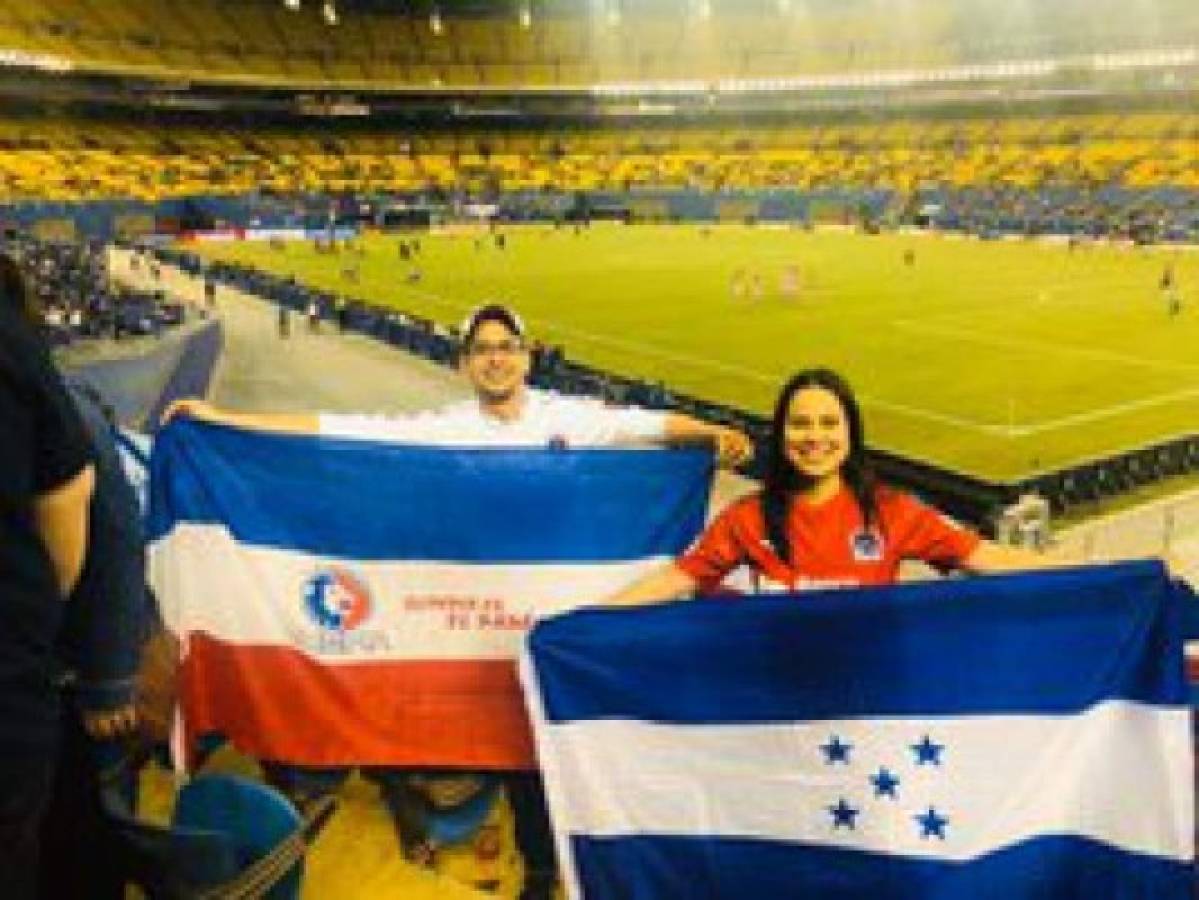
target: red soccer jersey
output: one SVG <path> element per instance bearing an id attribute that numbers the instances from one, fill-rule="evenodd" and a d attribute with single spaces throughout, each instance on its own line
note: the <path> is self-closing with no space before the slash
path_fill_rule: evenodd
<path id="1" fill-rule="evenodd" d="M 917 558 L 940 568 L 955 568 L 971 555 L 981 540 L 977 534 L 955 523 L 908 494 L 885 487 L 877 490 L 877 522 L 868 532 L 863 527 L 863 516 L 851 491 L 844 487 L 832 498 L 816 507 L 800 500 L 792 504 L 788 524 L 792 560 L 781 561 L 767 538 L 760 495 L 751 495 L 732 504 L 708 528 L 692 548 L 676 562 L 680 569 L 698 581 L 701 589 L 710 590 L 718 586 L 725 576 L 743 564 L 752 568 L 757 590 L 795 590 L 892 584 L 896 579 L 901 560 Z"/>

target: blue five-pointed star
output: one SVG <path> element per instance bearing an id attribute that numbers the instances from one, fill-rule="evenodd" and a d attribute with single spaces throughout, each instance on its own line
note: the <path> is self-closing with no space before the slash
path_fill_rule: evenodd
<path id="1" fill-rule="evenodd" d="M 876 797 L 882 797 L 886 796 L 894 799 L 898 799 L 897 788 L 900 783 L 900 779 L 890 772 L 883 766 L 876 775 L 870 776 L 870 781 L 874 787 Z"/>
<path id="2" fill-rule="evenodd" d="M 850 751 L 852 750 L 852 745 L 841 741 L 840 737 L 835 735 L 830 738 L 829 742 L 820 748 L 826 756 L 826 764 L 832 764 L 838 762 L 848 764 Z"/>
<path id="3" fill-rule="evenodd" d="M 833 817 L 833 827 L 836 829 L 844 826 L 851 830 L 855 830 L 855 820 L 861 810 L 851 807 L 844 798 L 841 798 L 835 806 L 828 807 L 828 810 Z"/>
<path id="4" fill-rule="evenodd" d="M 945 841 L 945 829 L 948 823 L 947 818 L 937 813 L 935 809 L 930 806 L 927 812 L 913 817 L 920 826 L 922 839 L 926 839 L 934 836 Z"/>
<path id="5" fill-rule="evenodd" d="M 910 749 L 916 754 L 916 765 L 930 764 L 939 766 L 941 762 L 941 755 L 945 746 L 933 743 L 930 737 L 926 734 L 919 743 L 910 745 Z"/>

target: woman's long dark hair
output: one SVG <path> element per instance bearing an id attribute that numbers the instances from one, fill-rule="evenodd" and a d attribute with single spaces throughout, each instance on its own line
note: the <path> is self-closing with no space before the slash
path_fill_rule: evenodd
<path id="1" fill-rule="evenodd" d="M 761 496 L 767 535 L 777 555 L 785 562 L 791 563 L 791 549 L 787 529 L 788 514 L 797 494 L 811 487 L 814 482 L 795 468 L 786 454 L 786 426 L 791 402 L 797 391 L 809 388 L 825 389 L 835 396 L 842 407 L 848 427 L 850 448 L 840 474 L 859 505 L 866 529 L 875 524 L 877 513 L 875 492 L 877 484 L 865 443 L 864 429 L 860 408 L 850 387 L 844 378 L 828 368 L 813 368 L 799 371 L 783 386 L 775 406 L 763 489 Z"/>

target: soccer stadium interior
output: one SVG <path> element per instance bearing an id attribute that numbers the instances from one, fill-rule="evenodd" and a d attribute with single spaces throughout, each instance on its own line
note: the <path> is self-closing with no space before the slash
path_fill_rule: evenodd
<path id="1" fill-rule="evenodd" d="M 169 401 L 202 394 L 234 408 L 413 411 L 463 396 L 454 372 L 463 314 L 489 299 L 522 309 L 536 338 L 533 383 L 548 389 L 685 413 L 750 435 L 756 460 L 716 483 L 720 505 L 761 479 L 774 394 L 792 370 L 830 364 L 858 386 L 879 474 L 1004 544 L 1067 551 L 1089 561 L 1165 556 L 1176 573 L 1199 575 L 1199 4 L 1192 0 L 136 0 L 4 0 L 0 5 L 0 250 L 18 260 L 42 309 L 42 329 L 63 369 L 90 378 L 127 431 L 153 433 Z M 254 874 L 305 898 L 551 897 L 527 892 L 511 810 L 501 799 L 472 834 L 423 861 L 405 855 L 377 783 L 356 775 L 306 835 L 288 837 L 292 851 Z M 177 792 L 165 752 L 142 774 L 141 820 L 167 828 Z M 258 777 L 251 756 L 224 744 L 207 765 Z M 289 311 L 311 329 L 279 341 Z M 303 887 L 294 872 L 308 841 Z"/>

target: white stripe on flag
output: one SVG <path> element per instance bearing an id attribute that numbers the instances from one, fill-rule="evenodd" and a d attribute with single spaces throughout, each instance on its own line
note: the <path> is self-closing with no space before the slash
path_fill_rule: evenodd
<path id="1" fill-rule="evenodd" d="M 1189 711 L 1110 700 L 1076 716 L 983 716 L 946 719 L 864 719 L 778 724 L 681 726 L 629 720 L 593 720 L 545 724 L 539 728 L 539 753 L 546 766 L 557 826 L 573 834 L 602 837 L 644 834 L 743 837 L 837 846 L 906 856 L 965 861 L 1038 835 L 1067 834 L 1088 837 L 1130 851 L 1180 860 L 1193 858 L 1194 827 L 1191 805 L 1170 800 L 1193 789 Z M 943 838 L 929 833 L 917 818 L 932 809 L 944 820 Z M 916 747 L 927 735 L 940 762 L 918 764 Z M 884 769 L 895 779 L 894 797 L 879 794 L 873 779 Z M 835 739 L 849 747 L 848 762 L 830 762 L 825 748 Z M 842 802 L 854 813 L 837 826 L 833 810 Z"/>
<path id="2" fill-rule="evenodd" d="M 167 626 L 176 634 L 200 631 L 231 644 L 292 646 L 332 664 L 377 661 L 382 657 L 412 660 L 516 658 L 531 620 L 601 600 L 667 561 L 663 556 L 618 563 L 492 565 L 418 560 L 363 562 L 322 557 L 303 552 L 241 545 L 220 525 L 181 524 L 149 548 L 149 567 Z M 346 640 L 329 643 L 329 635 L 318 627 L 305 603 L 305 586 L 315 574 L 331 569 L 346 570 L 368 587 L 371 611 L 368 619 Z M 336 652 L 323 654 L 322 641 Z"/>

